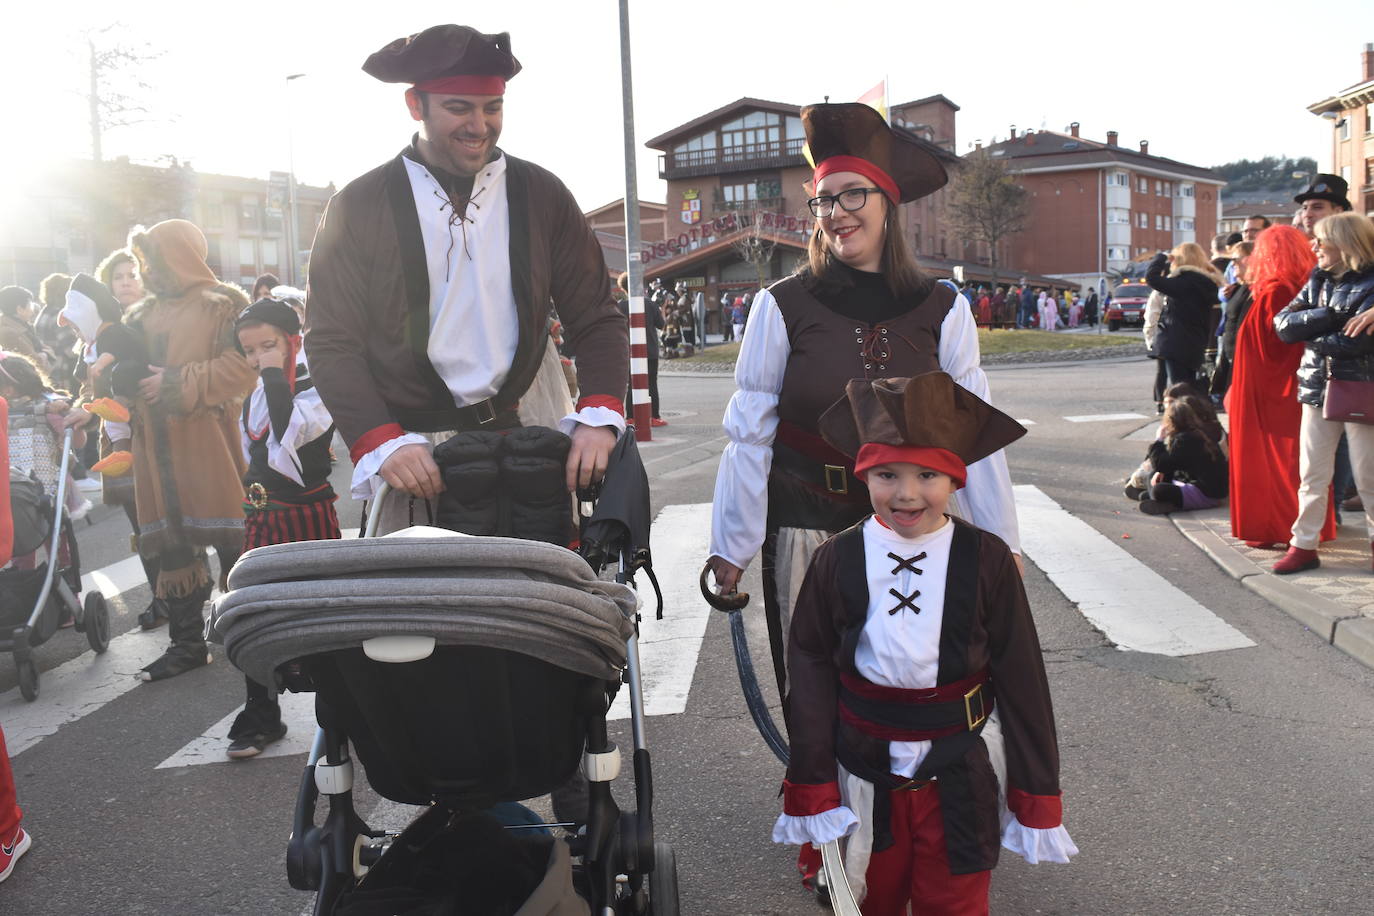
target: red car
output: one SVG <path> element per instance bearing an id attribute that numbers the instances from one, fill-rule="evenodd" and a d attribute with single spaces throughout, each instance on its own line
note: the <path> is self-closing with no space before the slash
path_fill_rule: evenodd
<path id="1" fill-rule="evenodd" d="M 1112 294 L 1112 301 L 1106 312 L 1105 318 L 1109 331 L 1116 331 L 1124 324 L 1142 326 L 1144 321 L 1144 309 L 1151 290 L 1148 285 L 1131 283 L 1118 286 Z"/>

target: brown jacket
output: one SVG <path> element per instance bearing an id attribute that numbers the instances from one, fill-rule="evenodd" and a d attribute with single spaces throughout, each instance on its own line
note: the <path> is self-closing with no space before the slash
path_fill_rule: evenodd
<path id="1" fill-rule="evenodd" d="M 1057 822 L 1059 810 L 1059 760 L 1051 700 L 1035 626 L 1011 552 L 1000 538 L 955 518 L 940 639 L 938 686 L 954 683 L 987 669 L 1005 740 L 1009 807 L 1022 817 L 1051 815 Z M 822 786 L 837 781 L 837 757 L 850 756 L 885 774 L 889 766 L 889 744 L 862 733 L 838 717 L 840 672 L 858 676 L 853 657 L 866 619 L 869 600 L 862 529 L 858 525 L 831 538 L 816 551 L 798 597 L 791 624 L 788 653 L 790 685 L 787 706 L 791 742 L 788 787 Z M 982 738 L 974 731 L 937 739 L 916 774 L 917 778 L 938 777 L 951 872 L 959 875 L 995 866 L 1000 845 L 997 780 Z"/>
<path id="2" fill-rule="evenodd" d="M 406 429 L 424 432 L 454 427 L 441 423 L 442 413 L 454 409 L 452 398 L 428 359 L 429 289 L 423 242 L 402 155 L 348 183 L 329 203 L 311 253 L 306 347 L 316 385 L 355 459 Z M 607 406 L 623 402 L 628 374 L 628 333 L 625 319 L 614 306 L 604 256 L 570 192 L 553 174 L 533 164 L 507 155 L 507 192 L 510 209 L 510 258 L 520 335 L 514 365 L 495 401 L 502 407 L 514 405 L 533 379 L 545 352 L 549 308 L 557 308 L 570 349 L 575 353 L 581 402 Z"/>

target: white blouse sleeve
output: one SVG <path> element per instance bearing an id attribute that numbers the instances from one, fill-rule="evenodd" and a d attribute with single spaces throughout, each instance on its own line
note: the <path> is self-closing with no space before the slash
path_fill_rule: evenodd
<path id="1" fill-rule="evenodd" d="M 1021 553 L 1016 510 L 1005 453 L 1000 450 L 968 467 L 967 487 L 959 492 L 959 500 L 966 509 L 968 521 L 1001 537 L 1015 554 Z M 976 324 L 967 300 L 960 294 L 942 323 L 938 348 L 938 357 L 941 368 L 963 387 L 987 402 L 992 403 L 986 375 L 981 367 Z"/>
<path id="2" fill-rule="evenodd" d="M 790 341 L 776 301 L 767 290 L 760 290 L 755 296 L 736 364 L 736 391 L 727 406 L 722 425 L 730 441 L 723 452 L 718 471 L 713 502 L 711 553 L 742 569 L 755 557 L 764 540 L 767 508 L 767 483 L 772 457 L 772 445 L 778 424 L 777 407 L 790 351 Z"/>
<path id="3" fill-rule="evenodd" d="M 1003 829 L 1001 843 L 1003 847 L 1019 855 L 1032 865 L 1042 862 L 1069 863 L 1071 857 L 1078 854 L 1079 850 L 1062 824 L 1052 828 L 1033 828 L 1023 825 L 1012 816 Z"/>
<path id="4" fill-rule="evenodd" d="M 772 839 L 774 843 L 790 845 L 802 845 L 808 843 L 820 846 L 851 834 L 859 827 L 859 818 L 847 807 L 841 806 L 814 815 L 804 816 L 780 815 L 773 828 Z"/>

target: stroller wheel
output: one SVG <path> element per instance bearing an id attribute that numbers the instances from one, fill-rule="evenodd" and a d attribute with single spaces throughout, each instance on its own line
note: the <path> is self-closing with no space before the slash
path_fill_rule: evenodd
<path id="1" fill-rule="evenodd" d="M 110 637 L 110 623 L 107 603 L 102 593 L 98 591 L 91 591 L 85 596 L 82 619 L 88 642 L 92 649 L 98 654 L 104 653 L 108 648 Z"/>
<path id="2" fill-rule="evenodd" d="M 30 654 L 22 658 L 16 657 L 19 689 L 22 696 L 25 700 L 31 702 L 37 699 L 39 691 L 38 672 L 36 664 Z"/>
<path id="3" fill-rule="evenodd" d="M 657 841 L 654 845 L 654 869 L 649 875 L 649 913 L 653 916 L 679 916 L 679 904 L 678 881 L 675 853 L 672 846 Z"/>

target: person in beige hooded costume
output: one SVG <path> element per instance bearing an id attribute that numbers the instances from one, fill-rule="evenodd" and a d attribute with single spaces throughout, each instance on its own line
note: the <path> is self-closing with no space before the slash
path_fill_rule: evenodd
<path id="1" fill-rule="evenodd" d="M 243 540 L 242 479 L 245 467 L 236 424 L 242 400 L 254 386 L 256 374 L 234 344 L 233 321 L 249 303 L 241 289 L 218 281 L 207 264 L 207 241 L 199 229 L 190 222 L 176 219 L 160 222 L 146 232 L 136 231 L 129 238 L 150 296 L 130 311 L 124 321 L 141 334 L 150 356 L 152 373 L 140 382 L 141 397 L 132 410 L 135 483 L 140 551 L 160 562 L 154 593 L 168 603 L 171 644 L 165 654 L 140 672 L 145 682 L 168 678 L 209 662 L 202 613 L 212 585 L 204 548 L 216 548 L 222 576 L 241 552 Z"/>

